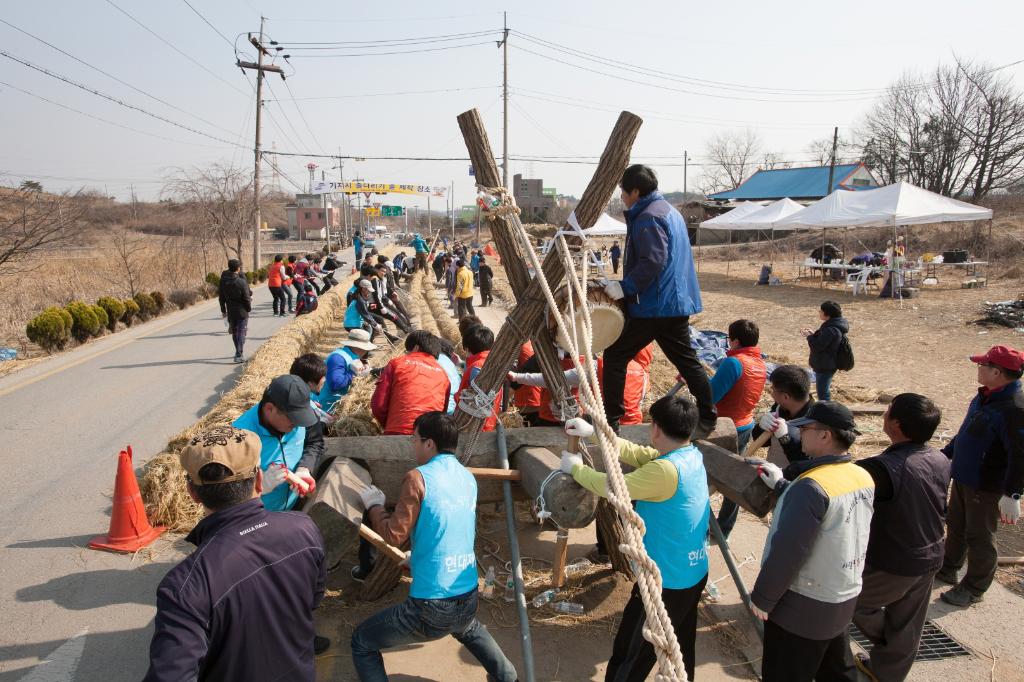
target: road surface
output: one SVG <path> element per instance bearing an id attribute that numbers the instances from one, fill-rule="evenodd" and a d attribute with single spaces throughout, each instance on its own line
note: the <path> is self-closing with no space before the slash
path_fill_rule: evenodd
<path id="1" fill-rule="evenodd" d="M 0 493 L 0 682 L 55 680 L 116 682 L 141 679 L 146 669 L 156 587 L 165 572 L 183 556 L 183 541 L 157 540 L 155 559 L 117 555 L 84 549 L 91 538 L 107 531 L 118 451 L 129 443 L 133 446 L 136 467 L 161 450 L 168 440 L 204 414 L 235 381 L 243 366 L 232 363 L 233 349 L 215 299 L 115 334 L 0 379 L 0 412 L 3 422 Z M 256 288 L 246 347 L 246 357 L 291 317 L 273 317 L 268 288 Z"/>

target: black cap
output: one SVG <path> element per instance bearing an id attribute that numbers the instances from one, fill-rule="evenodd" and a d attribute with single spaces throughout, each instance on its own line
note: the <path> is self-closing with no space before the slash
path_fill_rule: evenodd
<path id="1" fill-rule="evenodd" d="M 282 375 L 272 381 L 263 394 L 263 400 L 274 404 L 278 409 L 282 410 L 296 426 L 310 427 L 318 423 L 318 418 L 310 403 L 310 390 L 308 384 L 296 375 Z"/>
<path id="2" fill-rule="evenodd" d="M 819 423 L 840 430 L 850 431 L 860 436 L 852 412 L 845 406 L 838 402 L 832 401 L 817 401 L 810 406 L 805 416 L 787 421 L 788 426 L 797 427 L 813 423 Z"/>

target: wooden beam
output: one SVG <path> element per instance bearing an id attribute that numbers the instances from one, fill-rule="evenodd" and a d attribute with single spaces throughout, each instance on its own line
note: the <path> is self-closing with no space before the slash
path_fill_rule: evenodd
<path id="1" fill-rule="evenodd" d="M 521 481 L 521 472 L 517 470 L 510 470 L 493 468 L 477 467 L 467 467 L 470 473 L 479 479 L 504 481 L 502 480 L 515 481 Z"/>
<path id="2" fill-rule="evenodd" d="M 560 588 L 564 585 L 566 577 L 565 574 L 565 568 L 567 559 L 568 539 L 568 530 L 561 529 L 557 532 L 556 539 L 555 556 L 552 569 L 552 579 L 551 583 L 553 587 Z"/>

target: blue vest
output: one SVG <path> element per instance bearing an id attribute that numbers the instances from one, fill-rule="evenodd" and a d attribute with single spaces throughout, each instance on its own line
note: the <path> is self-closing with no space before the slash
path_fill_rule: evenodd
<path id="1" fill-rule="evenodd" d="M 260 424 L 258 415 L 259 403 L 244 413 L 233 422 L 234 427 L 254 432 L 262 442 L 260 468 L 264 471 L 274 462 L 284 463 L 290 471 L 294 471 L 302 455 L 305 438 L 305 428 L 300 426 L 294 428 L 279 440 Z M 261 497 L 265 507 L 271 511 L 285 511 L 293 508 L 299 499 L 298 495 L 284 482 L 273 489 L 264 491 Z"/>
<path id="2" fill-rule="evenodd" d="M 343 326 L 347 329 L 352 329 L 361 328 L 364 321 L 357 309 L 355 299 L 353 299 L 346 310 L 343 322 Z"/>
<path id="3" fill-rule="evenodd" d="M 326 379 L 320 392 L 312 397 L 315 401 L 319 403 L 322 410 L 329 413 L 337 402 L 347 393 L 351 383 L 343 389 L 338 391 L 331 390 L 329 383 Z M 346 367 L 359 358 L 348 347 L 340 347 L 331 352 L 325 359 L 325 365 L 331 357 L 338 356 L 343 357 Z"/>
<path id="4" fill-rule="evenodd" d="M 447 407 L 447 414 L 453 414 L 456 406 L 455 397 L 459 389 L 461 382 L 461 376 L 453 361 L 446 354 L 439 354 L 437 359 L 438 363 L 446 373 L 449 379 L 451 387 Z"/>
<path id="5" fill-rule="evenodd" d="M 416 467 L 424 479 L 425 491 L 418 518 L 412 533 L 410 567 L 413 581 L 409 593 L 411 597 L 422 599 L 443 599 L 461 595 L 476 589 L 478 580 L 474 548 L 477 487 L 475 479 L 458 461 L 452 453 L 441 453 L 422 466 Z"/>
<path id="6" fill-rule="evenodd" d="M 689 445 L 666 454 L 658 459 L 667 459 L 676 467 L 678 481 L 675 493 L 668 499 L 660 502 L 637 501 L 636 510 L 645 523 L 644 547 L 661 571 L 663 587 L 667 589 L 684 589 L 696 585 L 708 572 L 707 543 L 710 509 L 706 474 L 701 453 L 695 446 Z"/>

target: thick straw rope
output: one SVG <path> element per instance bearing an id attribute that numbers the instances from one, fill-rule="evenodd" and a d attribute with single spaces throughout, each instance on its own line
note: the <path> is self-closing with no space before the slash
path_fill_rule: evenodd
<path id="1" fill-rule="evenodd" d="M 633 509 L 618 458 L 617 436 L 606 421 L 592 351 L 592 324 L 588 306 L 583 305 L 583 328 L 580 336 L 573 314 L 567 317 L 572 333 L 566 326 L 567 318 L 560 313 L 541 265 L 524 231 L 519 229 L 517 236 L 523 243 L 549 307 L 554 312 L 558 329 L 567 341 L 574 366 L 580 375 L 579 396 L 586 410 L 592 418 L 607 477 L 608 499 L 622 520 L 626 538 L 620 549 L 631 560 L 647 616 L 643 632 L 644 636 L 654 646 L 659 668 L 656 678 L 659 682 L 687 682 L 688 678 L 673 627 L 661 598 L 662 584 L 659 568 L 647 554 L 643 546 L 644 522 Z M 587 299 L 580 281 L 585 282 L 587 261 L 584 257 L 580 279 L 564 236 L 557 235 L 555 245 L 564 264 L 567 280 L 583 303 Z M 508 195 L 502 188 L 499 195 L 507 201 Z M 581 354 L 585 361 L 581 367 L 579 360 Z M 496 214 L 501 214 L 501 207 L 496 207 Z"/>

